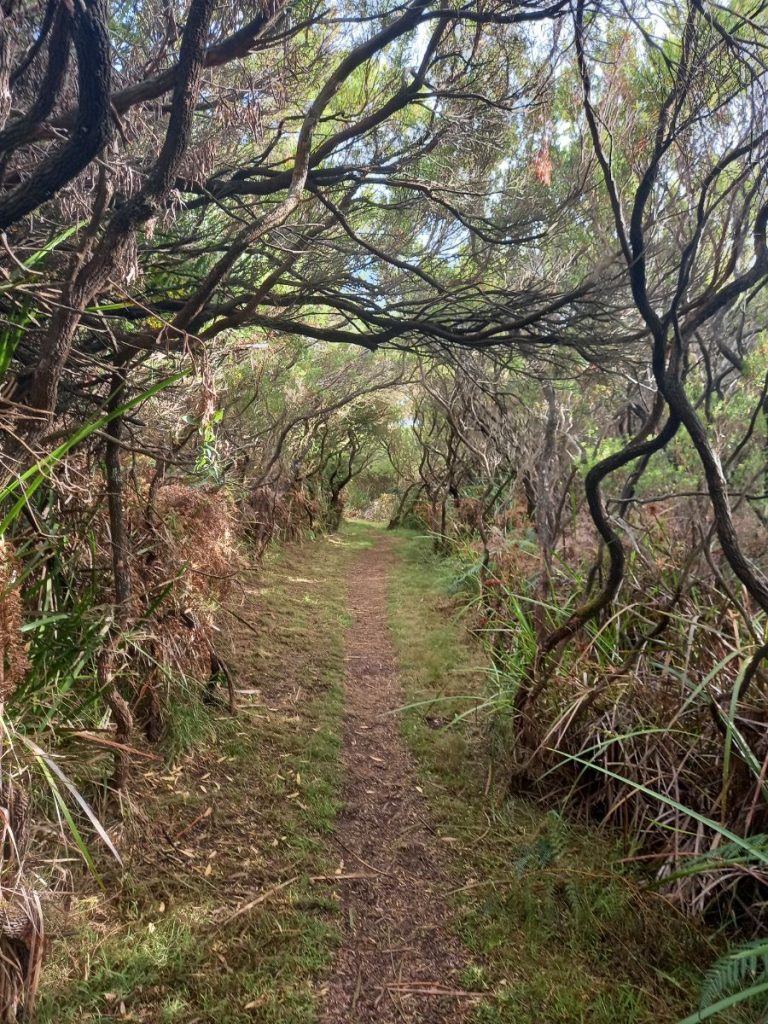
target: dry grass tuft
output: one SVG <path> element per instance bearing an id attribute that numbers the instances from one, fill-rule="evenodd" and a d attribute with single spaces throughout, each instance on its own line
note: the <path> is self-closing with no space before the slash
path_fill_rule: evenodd
<path id="1" fill-rule="evenodd" d="M 26 647 L 22 638 L 21 627 L 23 620 L 23 614 L 21 597 L 17 582 L 18 567 L 11 547 L 5 540 L 0 538 L 0 701 L 4 701 L 15 689 L 23 679 L 28 667 Z"/>

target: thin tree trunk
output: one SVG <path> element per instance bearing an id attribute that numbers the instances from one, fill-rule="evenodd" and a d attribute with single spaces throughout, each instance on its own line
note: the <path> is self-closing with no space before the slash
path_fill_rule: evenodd
<path id="1" fill-rule="evenodd" d="M 113 575 L 115 633 L 97 662 L 99 682 L 103 689 L 116 726 L 115 741 L 127 746 L 130 740 L 133 722 L 130 709 L 114 680 L 114 655 L 120 633 L 127 625 L 130 614 L 131 586 L 128 562 L 128 542 L 125 522 L 121 457 L 122 415 L 117 415 L 108 422 L 105 460 Z M 114 790 L 125 788 L 130 770 L 130 759 L 126 750 L 116 750 L 112 783 Z M 123 402 L 125 378 L 119 370 L 112 377 L 108 411 L 115 412 Z"/>

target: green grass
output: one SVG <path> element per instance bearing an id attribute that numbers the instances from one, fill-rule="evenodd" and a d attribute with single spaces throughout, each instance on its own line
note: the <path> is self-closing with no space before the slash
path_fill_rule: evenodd
<path id="1" fill-rule="evenodd" d="M 391 624 L 406 692 L 403 731 L 420 764 L 437 827 L 449 849 L 456 888 L 453 897 L 456 930 L 479 966 L 468 969 L 467 986 L 489 994 L 473 1016 L 477 1024 L 670 1024 L 691 1011 L 701 970 L 712 957 L 711 943 L 637 877 L 622 871 L 611 835 L 574 825 L 521 799 L 505 799 L 488 783 L 488 719 L 470 712 L 485 692 L 486 668 L 477 647 L 469 641 L 449 602 L 450 566 L 433 558 L 429 540 L 404 531 L 397 535 L 401 561 L 392 581 L 390 599 Z"/>
<path id="2" fill-rule="evenodd" d="M 336 538 L 272 554 L 257 578 L 258 597 L 248 614 L 256 633 L 231 622 L 238 687 L 257 690 L 235 720 L 214 708 L 210 724 L 214 742 L 135 779 L 135 815 L 127 820 L 128 871 L 102 865 L 108 893 L 95 890 L 78 901 L 45 971 L 40 1016 L 42 1024 L 91 1024 L 119 1019 L 150 1024 L 317 1024 L 319 995 L 338 941 L 339 910 L 332 885 L 318 876 L 332 875 L 338 859 L 329 838 L 338 809 L 344 635 L 349 623 L 344 579 L 352 558 L 376 536 L 371 525 L 353 522 Z M 673 1024 L 692 1010 L 701 967 L 712 960 L 711 944 L 636 876 L 621 870 L 611 836 L 574 825 L 523 800 L 502 800 L 488 775 L 488 722 L 471 711 L 485 691 L 487 666 L 454 614 L 449 564 L 430 555 L 430 540 L 403 531 L 395 536 L 401 558 L 390 587 L 390 621 L 410 708 L 402 716 L 403 733 L 416 756 L 453 879 L 450 900 L 456 931 L 470 954 L 461 984 L 485 996 L 472 1015 L 476 1024 Z M 178 737 L 199 735 L 198 708 L 179 713 Z M 266 894 L 266 898 L 232 921 L 226 914 Z"/>
<path id="3" fill-rule="evenodd" d="M 338 908 L 331 883 L 311 877 L 332 874 L 335 863 L 325 841 L 338 809 L 341 696 L 344 633 L 348 623 L 344 579 L 349 561 L 368 541 L 365 531 L 353 528 L 348 535 L 271 555 L 258 579 L 256 634 L 227 619 L 220 622 L 235 631 L 237 686 L 259 691 L 233 720 L 219 709 L 208 709 L 212 742 L 183 756 L 174 769 L 164 768 L 136 777 L 131 793 L 136 810 L 123 827 L 130 836 L 127 872 L 103 864 L 108 895 L 94 891 L 78 901 L 45 969 L 39 1016 L 41 1024 L 70 1024 L 118 1019 L 153 1024 L 310 1024 L 317 1020 L 317 994 L 338 942 Z M 180 708 L 176 720 L 179 741 L 200 733 L 199 709 Z M 271 890 L 276 890 L 250 911 L 227 923 L 227 913 Z M 210 806 L 213 812 L 188 832 L 183 831 Z"/>

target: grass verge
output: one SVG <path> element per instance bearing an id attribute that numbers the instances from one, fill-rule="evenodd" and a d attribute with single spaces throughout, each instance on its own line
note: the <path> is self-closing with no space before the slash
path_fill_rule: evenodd
<path id="1" fill-rule="evenodd" d="M 216 710 L 203 748 L 178 757 L 175 763 L 135 776 L 129 794 L 130 809 L 120 827 L 126 871 L 103 865 L 106 889 L 77 899 L 45 972 L 38 1015 L 42 1024 L 120 1020 L 158 1024 L 310 1024 L 317 1019 L 316 996 L 337 944 L 337 905 L 325 876 L 333 874 L 323 838 L 332 828 L 337 808 L 343 638 L 348 622 L 345 595 L 346 568 L 366 538 L 352 536 L 292 547 L 271 558 L 221 623 L 229 631 L 242 709 L 234 719 Z"/>
<path id="2" fill-rule="evenodd" d="M 577 827 L 523 800 L 503 800 L 487 790 L 487 762 L 482 723 L 471 712 L 484 688 L 485 667 L 478 647 L 470 642 L 450 606 L 450 568 L 431 554 L 429 539 L 403 531 L 399 535 L 400 564 L 392 579 L 390 598 L 391 623 L 408 704 L 402 720 L 405 737 L 418 758 L 438 829 L 453 853 L 455 921 L 458 934 L 479 964 L 464 981 L 467 987 L 487 991 L 487 997 L 475 1013 L 476 1024 L 670 1024 L 690 1012 L 702 966 L 712 959 L 711 943 L 659 895 L 649 892 L 638 877 L 622 870 L 611 837 L 595 829 Z"/>

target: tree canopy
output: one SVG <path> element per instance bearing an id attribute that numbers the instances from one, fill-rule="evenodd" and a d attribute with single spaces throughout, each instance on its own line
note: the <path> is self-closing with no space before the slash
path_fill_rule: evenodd
<path id="1" fill-rule="evenodd" d="M 0 690 L 23 734 L 110 720 L 114 730 L 113 789 L 126 786 L 136 732 L 158 743 L 171 720 L 168 672 L 201 680 L 205 693 L 228 673 L 214 618 L 247 547 L 257 560 L 271 543 L 339 529 L 346 508 L 430 532 L 437 551 L 457 561 L 499 685 L 489 701 L 515 722 L 508 774 L 520 789 L 560 787 L 580 809 L 615 817 L 674 874 L 701 843 L 690 834 L 761 836 L 765 827 L 768 460 L 768 106 L 768 6 L 761 0 L 331 0 L 162 0 L 0 0 L 0 583 L 2 587 Z M 679 882 L 677 894 L 688 907 L 710 907 L 728 889 L 741 928 L 763 925 L 764 859 L 735 877 Z M 683 839 L 670 851 L 645 789 L 659 790 Z M 573 776 L 574 760 L 592 764 L 591 788 Z"/>

